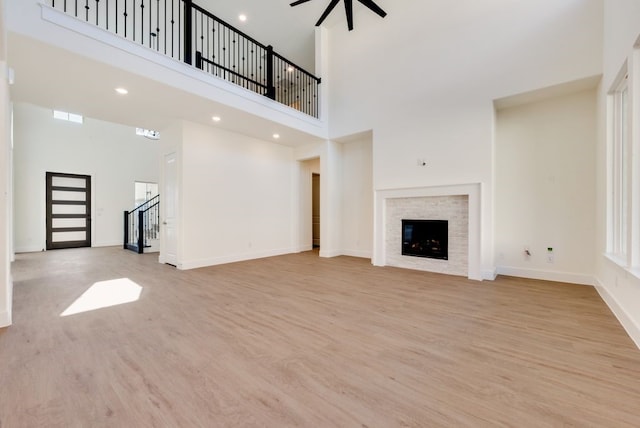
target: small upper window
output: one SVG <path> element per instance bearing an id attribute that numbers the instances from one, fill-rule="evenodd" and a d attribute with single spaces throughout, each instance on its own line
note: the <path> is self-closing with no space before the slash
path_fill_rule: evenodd
<path id="1" fill-rule="evenodd" d="M 83 116 L 76 114 L 66 112 L 62 111 L 54 110 L 53 113 L 53 117 L 56 119 L 68 121 L 81 124 L 83 123 Z"/>

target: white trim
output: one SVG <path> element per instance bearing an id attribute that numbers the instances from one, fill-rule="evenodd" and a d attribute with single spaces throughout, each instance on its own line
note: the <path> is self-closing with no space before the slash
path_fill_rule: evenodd
<path id="1" fill-rule="evenodd" d="M 498 266 L 497 271 L 498 275 L 502 275 L 526 278 L 541 280 L 561 282 L 568 283 L 593 286 L 595 281 L 593 276 L 584 274 L 565 272 L 551 271 L 504 266 Z"/>
<path id="2" fill-rule="evenodd" d="M 181 270 L 185 270 L 231 263 L 263 258 L 271 257 L 294 253 L 293 249 L 288 248 L 286 249 L 279 249 L 257 252 L 233 255 L 229 256 L 217 257 L 179 262 L 178 261 L 177 268 Z"/>
<path id="3" fill-rule="evenodd" d="M 482 272 L 482 276 L 483 280 L 485 280 L 494 281 L 498 275 L 497 268 L 492 268 L 494 269 L 483 269 Z"/>
<path id="4" fill-rule="evenodd" d="M 9 312 L 5 310 L 0 312 L 0 328 L 8 327 L 8 326 L 12 325 L 12 321 L 11 316 Z"/>
<path id="5" fill-rule="evenodd" d="M 343 252 L 339 250 L 329 250 L 323 251 L 321 246 L 321 248 L 319 254 L 320 257 L 326 258 L 330 258 L 339 256 L 343 255 Z"/>
<path id="6" fill-rule="evenodd" d="M 640 326 L 635 322 L 633 317 L 629 315 L 616 299 L 596 277 L 594 280 L 596 289 L 600 296 L 615 316 L 637 347 L 640 349 Z"/>
<path id="7" fill-rule="evenodd" d="M 386 266 L 385 226 L 386 222 L 386 200 L 396 198 L 468 195 L 469 205 L 469 226 L 468 265 L 468 279 L 481 281 L 483 277 L 481 266 L 481 183 L 468 183 L 464 184 L 408 188 L 375 190 L 374 195 L 374 245 L 372 263 L 376 266 Z"/>
<path id="8" fill-rule="evenodd" d="M 372 252 L 367 250 L 343 250 L 341 255 L 360 258 L 364 258 L 371 259 L 372 257 Z"/>
<path id="9" fill-rule="evenodd" d="M 104 242 L 94 243 L 93 242 L 92 247 L 118 247 L 118 246 L 122 247 L 123 245 L 123 241 L 106 241 Z"/>
<path id="10" fill-rule="evenodd" d="M 31 253 L 44 251 L 44 247 L 40 246 L 24 246 L 22 247 L 16 247 L 14 250 L 16 254 L 25 253 Z"/>
<path id="11" fill-rule="evenodd" d="M 626 263 L 626 261 L 610 253 L 603 253 L 604 258 L 608 260 L 616 265 L 620 268 L 632 275 L 636 278 L 640 279 L 640 267 L 629 267 Z"/>

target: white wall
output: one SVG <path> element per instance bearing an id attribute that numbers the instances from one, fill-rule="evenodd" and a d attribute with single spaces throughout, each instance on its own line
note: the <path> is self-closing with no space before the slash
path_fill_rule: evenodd
<path id="1" fill-rule="evenodd" d="M 45 248 L 45 175 L 46 171 L 90 175 L 92 179 L 92 246 L 122 245 L 123 227 L 123 211 L 132 209 L 134 201 L 134 181 L 158 182 L 159 143 L 136 135 L 134 128 L 85 117 L 83 125 L 53 119 L 52 110 L 26 104 L 15 104 L 14 109 L 15 215 L 15 247 L 17 252 L 39 251 Z"/>
<path id="2" fill-rule="evenodd" d="M 12 283 L 10 271 L 10 261 L 12 252 L 10 235 L 12 190 L 10 184 L 11 160 L 10 121 L 11 113 L 6 58 L 6 40 L 4 2 L 0 0 L 0 172 L 0 294 L 0 328 L 12 324 Z"/>
<path id="3" fill-rule="evenodd" d="M 606 94 L 612 86 L 619 71 L 627 59 L 631 59 L 634 44 L 640 34 L 640 3 L 635 0 L 604 1 L 604 72 L 599 95 L 599 125 L 597 157 L 597 188 L 598 194 L 596 268 L 597 285 L 599 291 L 638 346 L 640 346 L 640 278 L 611 261 L 603 255 L 606 250 L 606 239 L 607 221 L 606 216 L 607 194 L 607 175 Z M 637 123 L 638 115 L 635 111 L 631 114 Z M 634 70 L 636 77 L 640 70 Z M 640 65 L 640 61 L 635 60 L 636 64 Z M 638 136 L 636 132 L 636 147 Z M 636 125 L 634 133 L 638 130 Z"/>
<path id="4" fill-rule="evenodd" d="M 182 225 L 181 238 L 184 247 L 177 267 L 185 269 L 293 252 L 292 224 L 293 220 L 292 198 L 294 171 L 293 149 L 280 145 L 203 125 L 184 122 L 182 152 L 182 180 L 181 199 Z"/>
<path id="5" fill-rule="evenodd" d="M 596 90 L 590 90 L 499 110 L 496 115 L 495 180 L 495 247 L 498 273 L 532 278 L 555 279 L 560 281 L 593 284 L 595 248 L 596 175 L 594 170 L 596 150 Z M 554 263 L 547 263 L 547 247 L 553 247 Z M 529 246 L 531 257 L 524 254 L 524 246 Z"/>
<path id="6" fill-rule="evenodd" d="M 368 136 L 354 141 L 350 141 L 342 144 L 342 242 L 343 254 L 358 257 L 372 258 L 373 248 L 373 166 L 372 139 L 370 133 Z"/>
<path id="7" fill-rule="evenodd" d="M 493 158 L 493 99 L 599 74 L 601 69 L 602 0 L 545 0 L 532 2 L 499 0 L 465 0 L 452 2 L 391 2 L 388 7 L 389 15 L 382 20 L 374 14 L 362 14 L 355 31 L 349 32 L 342 26 L 333 27 L 330 36 L 330 137 L 334 138 L 373 129 L 373 180 L 375 190 L 472 183 L 482 183 L 482 262 L 484 271 L 493 269 Z M 417 166 L 417 158 L 427 159 L 427 168 Z M 394 37 L 370 37 L 387 34 Z"/>

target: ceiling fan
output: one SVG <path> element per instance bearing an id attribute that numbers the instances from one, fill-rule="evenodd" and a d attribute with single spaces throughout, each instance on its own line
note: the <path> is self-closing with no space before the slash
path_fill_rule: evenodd
<path id="1" fill-rule="evenodd" d="M 356 0 L 383 18 L 388 14 L 381 8 L 372 0 Z M 354 27 L 353 22 L 353 0 L 344 0 L 348 26 L 349 31 L 353 30 Z M 315 25 L 319 27 L 322 23 L 338 4 L 341 0 L 332 0 L 329 4 Z M 308 2 L 309 0 L 297 0 L 289 5 L 293 7 Z"/>

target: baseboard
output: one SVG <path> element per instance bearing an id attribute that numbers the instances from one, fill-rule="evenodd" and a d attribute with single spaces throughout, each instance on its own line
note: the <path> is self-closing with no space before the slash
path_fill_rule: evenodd
<path id="1" fill-rule="evenodd" d="M 371 259 L 372 257 L 372 253 L 371 251 L 363 250 L 344 250 L 340 253 L 345 256 L 349 256 L 353 257 Z"/>
<path id="2" fill-rule="evenodd" d="M 118 246 L 122 247 L 123 245 L 123 241 L 121 240 L 117 241 L 110 241 L 106 242 L 92 243 L 92 247 L 96 248 L 99 247 L 111 247 Z"/>
<path id="3" fill-rule="evenodd" d="M 12 324 L 12 314 L 13 292 L 13 282 L 12 275 L 9 275 L 8 280 L 8 285 L 7 283 L 8 289 L 7 298 L 8 300 L 5 308 L 0 311 L 0 328 L 7 327 Z"/>
<path id="4" fill-rule="evenodd" d="M 233 255 L 229 256 L 208 258 L 208 259 L 191 260 L 178 263 L 177 268 L 182 270 L 186 270 L 224 264 L 244 261 L 277 256 L 294 253 L 295 251 L 290 248 L 285 249 L 279 249 L 257 252 Z"/>
<path id="5" fill-rule="evenodd" d="M 9 327 L 12 323 L 11 314 L 5 310 L 0 312 L 0 328 Z"/>
<path id="6" fill-rule="evenodd" d="M 503 275 L 519 277 L 542 280 L 561 282 L 584 285 L 594 285 L 594 277 L 590 275 L 564 272 L 548 271 L 532 269 L 527 269 L 504 266 L 497 266 L 497 275 Z"/>
<path id="7" fill-rule="evenodd" d="M 493 281 L 495 280 L 498 274 L 497 268 L 492 268 L 494 269 L 483 269 L 481 272 L 482 280 L 486 280 Z"/>
<path id="8" fill-rule="evenodd" d="M 312 251 L 313 250 L 313 246 L 311 245 L 307 245 L 309 246 L 302 246 L 297 248 L 295 252 L 299 253 L 302 252 Z"/>
<path id="9" fill-rule="evenodd" d="M 600 281 L 596 277 L 595 282 L 595 288 L 603 300 L 616 317 L 629 336 L 640 350 L 640 326 L 636 323 L 632 317 L 627 314 L 622 305 L 620 305 L 617 299 L 611 294 L 609 292 Z"/>
<path id="10" fill-rule="evenodd" d="M 39 247 L 33 246 L 26 246 L 22 247 L 15 247 L 14 251 L 16 254 L 23 253 L 28 253 L 39 252 L 43 251 L 43 248 L 38 246 Z"/>
<path id="11" fill-rule="evenodd" d="M 319 253 L 319 256 L 325 258 L 330 258 L 340 256 L 344 253 L 340 250 L 323 250 L 321 246 Z"/>

